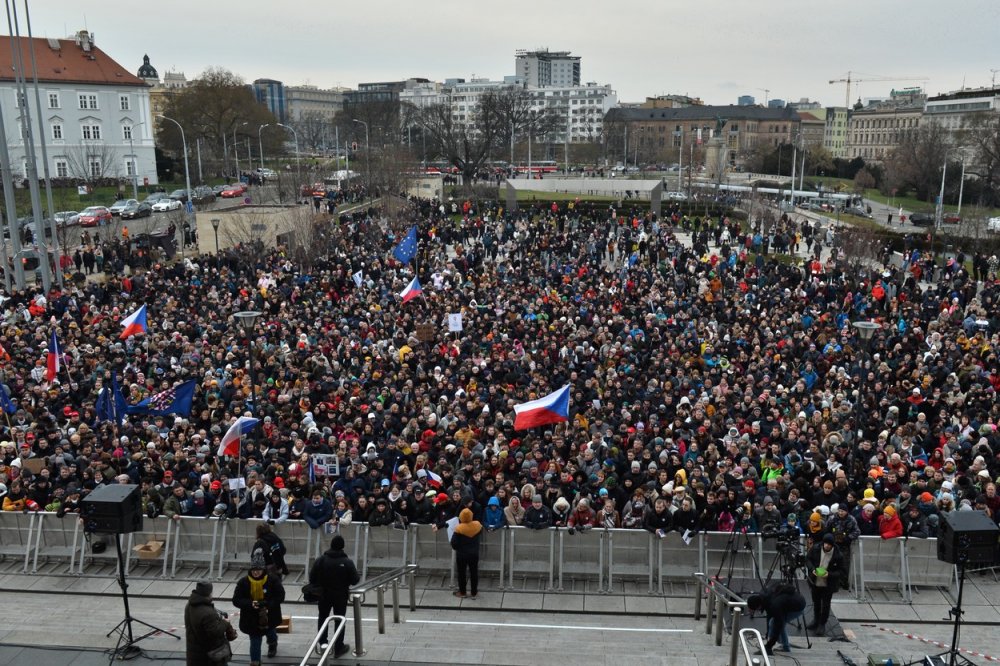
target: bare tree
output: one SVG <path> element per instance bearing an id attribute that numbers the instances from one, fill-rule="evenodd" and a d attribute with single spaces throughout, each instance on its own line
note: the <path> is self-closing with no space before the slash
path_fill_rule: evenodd
<path id="1" fill-rule="evenodd" d="M 886 159 L 886 172 L 892 177 L 885 179 L 884 185 L 902 190 L 913 189 L 920 200 L 928 201 L 938 192 L 941 169 L 951 147 L 950 133 L 938 123 L 925 123 L 918 130 L 904 134 L 899 145 Z"/>
<path id="2" fill-rule="evenodd" d="M 298 133 L 300 144 L 300 150 L 312 152 L 317 152 L 327 144 L 327 138 L 331 133 L 333 122 L 329 116 L 318 111 L 305 111 L 295 120 L 289 123 Z"/>
<path id="3" fill-rule="evenodd" d="M 120 179 L 122 175 L 119 154 L 117 149 L 103 142 L 90 141 L 71 147 L 64 152 L 70 176 L 83 182 L 92 187 L 110 179 Z"/>
<path id="4" fill-rule="evenodd" d="M 982 185 L 979 204 L 986 207 L 995 207 L 1000 204 L 1000 115 L 995 112 L 981 113 L 971 119 L 962 134 L 962 142 L 974 151 L 973 164 L 978 173 Z"/>

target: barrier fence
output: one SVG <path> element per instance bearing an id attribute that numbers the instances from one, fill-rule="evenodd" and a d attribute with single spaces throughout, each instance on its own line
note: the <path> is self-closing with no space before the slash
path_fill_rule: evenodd
<path id="1" fill-rule="evenodd" d="M 481 541 L 480 572 L 485 579 L 495 578 L 500 589 L 515 589 L 519 579 L 541 580 L 546 590 L 560 591 L 579 583 L 608 594 L 626 581 L 645 587 L 649 594 L 663 594 L 664 583 L 690 583 L 694 574 L 751 579 L 765 576 L 776 560 L 775 542 L 758 534 L 700 533 L 687 540 L 674 531 L 661 538 L 644 530 L 592 529 L 569 533 L 566 529 L 554 528 L 539 530 L 516 527 L 484 532 Z M 137 578 L 223 578 L 229 570 L 246 568 L 260 519 L 160 518 L 143 520 L 143 530 L 123 537 L 128 569 Z M 93 544 L 107 537 L 87 534 L 77 516 L 59 517 L 49 512 L 0 512 L 0 559 L 21 563 L 22 572 L 56 572 L 80 575 L 89 567 L 116 565 L 114 547 L 96 553 Z M 914 589 L 952 585 L 956 570 L 937 559 L 936 539 L 884 539 L 863 536 L 850 548 L 850 589 L 859 600 L 867 598 L 872 587 L 894 589 L 908 602 Z M 335 530 L 345 538 L 346 552 L 354 559 L 363 578 L 408 564 L 418 564 L 422 575 L 442 575 L 455 585 L 454 556 L 444 529 L 435 531 L 426 525 L 411 525 L 406 529 L 374 528 L 360 522 Z M 304 580 L 314 559 L 328 547 L 333 531 L 309 528 L 303 521 L 290 520 L 272 526 L 288 548 L 285 559 L 294 580 Z M 152 543 L 152 550 L 140 554 L 134 547 Z"/>

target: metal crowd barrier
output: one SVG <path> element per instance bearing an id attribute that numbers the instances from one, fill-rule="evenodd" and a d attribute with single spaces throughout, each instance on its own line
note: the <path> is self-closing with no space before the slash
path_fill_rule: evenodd
<path id="1" fill-rule="evenodd" d="M 378 634 L 385 634 L 384 593 L 387 587 L 392 588 L 393 624 L 400 624 L 399 584 L 402 579 L 408 579 L 410 612 L 416 611 L 416 595 L 415 574 L 418 567 L 414 564 L 408 564 L 386 572 L 366 581 L 360 583 L 350 589 L 350 599 L 353 609 L 355 644 L 352 654 L 356 657 L 361 657 L 367 652 L 364 648 L 361 609 L 365 594 L 372 590 L 376 590 L 377 606 Z"/>
<path id="2" fill-rule="evenodd" d="M 480 572 L 495 575 L 501 589 L 513 588 L 517 576 L 542 577 L 549 590 L 563 591 L 569 577 L 606 593 L 622 580 L 645 583 L 650 594 L 663 594 L 664 581 L 689 581 L 696 571 L 714 575 L 723 563 L 732 563 L 734 577 L 755 577 L 754 561 L 764 573 L 774 559 L 773 543 L 754 534 L 731 541 L 730 533 L 698 533 L 686 544 L 679 533 L 671 532 L 661 539 L 645 530 L 610 530 L 595 528 L 570 535 L 564 527 L 541 530 L 513 527 L 484 532 L 481 542 Z M 190 574 L 182 569 L 201 568 L 220 580 L 231 567 L 245 568 L 260 519 L 182 518 L 176 521 L 161 517 L 143 520 L 143 530 L 126 536 L 127 569 L 135 569 L 135 576 L 167 578 Z M 116 562 L 114 547 L 95 554 L 91 546 L 95 540 L 106 540 L 106 536 L 86 534 L 76 514 L 59 518 L 50 512 L 0 512 L 0 559 L 18 561 L 23 572 L 37 573 L 43 565 L 65 564 L 67 573 L 82 575 L 87 566 L 100 565 L 113 569 Z M 947 586 L 954 581 L 954 568 L 936 560 L 936 539 L 891 539 L 861 537 L 852 548 L 851 580 L 854 594 L 863 601 L 873 587 L 895 588 L 907 602 L 915 588 Z M 445 576 L 454 584 L 454 555 L 445 530 L 433 531 L 429 525 L 409 525 L 407 529 L 372 528 L 363 522 L 336 529 L 345 539 L 347 553 L 353 557 L 363 577 L 412 563 L 428 574 Z M 334 531 L 310 529 L 303 521 L 290 520 L 272 526 L 287 546 L 286 562 L 294 579 L 305 579 L 312 563 L 327 547 Z M 132 547 L 150 541 L 164 542 L 162 550 L 151 559 L 140 558 Z"/>
<path id="3" fill-rule="evenodd" d="M 701 619 L 702 599 L 702 592 L 706 593 L 708 603 L 706 611 L 706 634 L 712 634 L 714 621 L 714 641 L 716 646 L 721 646 L 724 627 L 725 612 L 729 610 L 732 614 L 732 623 L 730 647 L 730 666 L 736 666 L 741 639 L 741 622 L 742 616 L 746 609 L 746 601 L 719 581 L 703 573 L 699 572 L 694 574 L 696 585 L 694 618 L 696 622 Z"/>

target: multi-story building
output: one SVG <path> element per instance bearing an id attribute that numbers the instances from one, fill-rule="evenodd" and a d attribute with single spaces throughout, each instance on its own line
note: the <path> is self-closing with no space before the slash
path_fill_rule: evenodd
<path id="1" fill-rule="evenodd" d="M 156 116 L 165 113 L 170 99 L 187 87 L 188 81 L 183 73 L 170 71 L 166 72 L 161 83 L 157 70 L 152 66 L 148 55 L 144 55 L 142 64 L 137 72 L 137 76 L 142 79 L 150 86 L 149 95 L 151 111 L 154 123 L 157 127 L 162 121 Z"/>
<path id="2" fill-rule="evenodd" d="M 755 105 L 755 97 L 751 95 L 742 95 L 738 97 L 737 105 L 742 106 L 751 106 Z"/>
<path id="3" fill-rule="evenodd" d="M 264 106 L 277 118 L 279 122 L 286 122 L 287 116 L 287 105 L 284 84 L 280 81 L 269 79 L 256 79 L 250 87 L 257 101 Z"/>
<path id="4" fill-rule="evenodd" d="M 801 144 L 806 147 L 821 147 L 824 141 L 825 125 L 825 110 L 820 109 L 811 111 L 797 111 L 800 123 L 799 132 Z M 793 108 L 790 104 L 788 108 Z"/>
<path id="5" fill-rule="evenodd" d="M 823 146 L 833 158 L 843 158 L 847 156 L 846 148 L 849 114 L 849 110 L 845 107 L 827 107 L 824 127 Z"/>
<path id="6" fill-rule="evenodd" d="M 935 122 L 952 135 L 953 143 L 963 151 L 966 163 L 975 160 L 975 151 L 960 140 L 960 133 L 967 129 L 979 118 L 1000 113 L 1000 86 L 955 91 L 933 97 L 927 99 L 924 108 L 923 122 Z"/>
<path id="7" fill-rule="evenodd" d="M 557 117 L 567 119 L 561 131 L 557 130 L 550 140 L 559 143 L 565 143 L 568 139 L 572 143 L 597 141 L 602 134 L 605 115 L 617 104 L 617 93 L 608 85 L 600 85 L 596 83 L 589 83 L 582 86 L 554 86 L 542 88 L 528 88 L 527 92 L 532 102 L 532 108 L 536 111 L 548 111 Z"/>
<path id="8" fill-rule="evenodd" d="M 149 88 L 144 80 L 132 74 L 95 45 L 92 35 L 85 30 L 68 39 L 33 39 L 41 106 L 37 108 L 29 85 L 28 105 L 31 113 L 31 136 L 35 143 L 38 173 L 43 175 L 41 145 L 45 143 L 50 177 L 86 180 L 138 177 L 141 182 L 157 183 Z M 11 38 L 0 35 L 0 103 L 13 173 L 27 176 L 25 135 L 21 130 L 22 101 L 16 94 Z M 23 61 L 29 63 L 27 37 L 22 40 Z M 37 126 L 39 115 L 44 129 L 40 137 Z M 30 85 L 32 74 L 30 69 L 27 73 Z"/>
<path id="9" fill-rule="evenodd" d="M 515 53 L 515 76 L 522 77 L 529 87 L 544 87 L 551 86 L 566 87 L 579 86 L 581 81 L 580 57 L 571 55 L 569 51 L 550 51 L 546 48 L 533 51 L 519 50 Z"/>
<path id="10" fill-rule="evenodd" d="M 647 155 L 670 147 L 677 148 L 704 143 L 714 136 L 719 120 L 724 121 L 720 135 L 726 139 L 732 164 L 739 163 L 744 154 L 756 147 L 790 142 L 800 129 L 800 117 L 794 110 L 787 108 L 763 108 L 759 106 L 717 106 L 706 105 L 672 109 L 612 108 L 606 116 L 605 123 L 625 124 L 630 147 L 636 141 Z"/>
<path id="11" fill-rule="evenodd" d="M 847 158 L 860 157 L 867 161 L 880 162 L 896 149 L 907 135 L 918 130 L 922 121 L 926 96 L 918 89 L 909 89 L 905 91 L 893 91 L 889 99 L 870 103 L 860 109 L 856 108 L 850 117 L 846 147 Z"/>
<path id="12" fill-rule="evenodd" d="M 331 119 L 343 109 L 345 88 L 322 89 L 311 85 L 303 85 L 301 86 L 288 86 L 284 88 L 286 107 L 288 119 L 293 122 L 301 120 L 303 116 L 318 115 L 324 118 Z"/>
<path id="13" fill-rule="evenodd" d="M 784 108 L 786 105 L 785 100 L 777 98 L 767 101 L 767 108 L 779 108 L 777 109 Z"/>
<path id="14" fill-rule="evenodd" d="M 819 102 L 811 101 L 807 98 L 800 98 L 799 102 L 788 102 L 786 105 L 798 111 L 822 111 L 823 107 Z"/>
<path id="15" fill-rule="evenodd" d="M 403 81 L 383 82 L 372 82 L 359 84 L 356 90 L 352 90 L 344 92 L 344 107 L 355 105 L 392 102 L 400 102 L 400 95 L 403 91 L 418 85 L 430 83 L 429 79 L 421 78 L 411 78 Z"/>
<path id="16" fill-rule="evenodd" d="M 458 79 L 449 79 L 443 84 L 436 82 L 429 81 L 421 83 L 416 83 L 399 92 L 399 99 L 400 103 L 408 104 L 418 108 L 425 108 L 437 104 L 449 103 L 449 99 L 444 90 L 450 81 L 458 81 Z"/>
<path id="17" fill-rule="evenodd" d="M 643 103 L 635 105 L 640 108 L 682 108 L 692 106 L 704 105 L 704 102 L 699 98 L 694 98 L 684 95 L 669 94 L 652 97 L 647 97 Z"/>

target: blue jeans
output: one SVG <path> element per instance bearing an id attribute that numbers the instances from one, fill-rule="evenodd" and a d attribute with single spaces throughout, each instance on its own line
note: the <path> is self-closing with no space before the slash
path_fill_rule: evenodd
<path id="1" fill-rule="evenodd" d="M 278 639 L 276 631 L 272 628 L 267 630 L 265 634 L 260 634 L 250 635 L 250 653 L 249 657 L 251 662 L 260 662 L 262 657 L 261 651 L 262 645 L 262 640 L 266 634 L 268 644 L 277 643 Z"/>
<path id="2" fill-rule="evenodd" d="M 785 620 L 780 629 L 780 634 L 778 638 L 784 650 L 790 650 L 789 640 L 786 629 L 787 624 L 797 619 L 803 615 L 804 610 L 791 613 L 785 617 Z M 776 630 L 775 624 L 777 619 L 772 618 L 768 623 L 768 637 L 769 639 L 775 636 Z"/>

